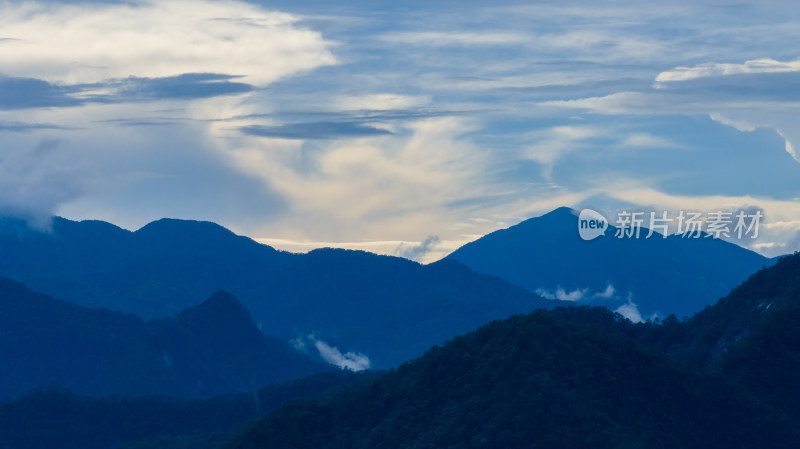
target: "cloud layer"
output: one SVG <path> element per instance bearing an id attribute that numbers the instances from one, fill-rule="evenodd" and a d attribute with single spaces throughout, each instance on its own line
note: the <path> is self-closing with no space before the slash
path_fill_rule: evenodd
<path id="1" fill-rule="evenodd" d="M 351 243 L 429 261 L 455 245 L 559 206 L 590 207 L 612 214 L 619 208 L 667 209 L 761 207 L 768 219 L 762 238 L 745 245 L 771 255 L 796 250 L 800 223 L 800 136 L 798 129 L 800 13 L 790 1 L 742 2 L 733 5 L 703 2 L 539 2 L 535 4 L 463 2 L 455 9 L 428 2 L 411 2 L 412 7 L 386 2 L 358 3 L 344 9 L 325 2 L 273 2 L 270 9 L 256 3 L 173 0 L 161 2 L 4 2 L 0 7 L 0 167 L 3 186 L 0 211 L 33 217 L 57 213 L 73 218 L 101 218 L 132 229 L 161 216 L 215 220 L 245 234 L 301 249 L 303 242 Z M 45 142 L 59 142 L 49 151 L 36 150 Z"/>
<path id="2" fill-rule="evenodd" d="M 131 77 L 168 77 L 191 73 L 218 73 L 223 67 L 225 73 L 242 76 L 249 82 L 262 86 L 286 76 L 336 62 L 319 33 L 294 27 L 296 18 L 288 14 L 268 11 L 244 2 L 216 2 L 197 0 L 170 0 L 126 3 L 49 4 L 30 2 L 10 2 L 0 5 L 0 28 L 5 35 L 14 39 L 1 43 L 0 64 L 6 72 L 19 76 L 72 84 L 93 82 L 105 79 Z"/>

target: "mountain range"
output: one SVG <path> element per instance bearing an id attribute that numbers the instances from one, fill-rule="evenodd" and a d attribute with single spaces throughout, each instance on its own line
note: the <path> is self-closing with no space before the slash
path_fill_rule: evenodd
<path id="1" fill-rule="evenodd" d="M 18 396 L 32 387 L 57 384 L 81 394 L 42 389 L 0 405 L 0 444 L 11 449 L 76 448 L 118 449 L 253 448 L 549 447 L 644 448 L 792 448 L 800 444 L 800 331 L 800 254 L 786 256 L 754 274 L 719 300 L 685 320 L 670 316 L 636 324 L 606 307 L 575 306 L 581 302 L 550 302 L 495 276 L 475 273 L 452 259 L 424 266 L 406 260 L 353 251 L 319 250 L 303 256 L 279 252 L 210 224 L 169 220 L 162 224 L 175 230 L 173 238 L 154 232 L 169 250 L 140 267 L 149 252 L 135 234 L 97 222 L 61 222 L 74 231 L 88 225 L 104 244 L 82 253 L 73 233 L 36 233 L 6 222 L 1 242 L 8 249 L 17 244 L 40 250 L 40 266 L 73 271 L 41 273 L 39 279 L 59 279 L 78 293 L 98 289 L 83 306 L 33 292 L 15 280 L 0 278 L 0 362 L 4 368 L 2 397 Z M 94 307 L 102 303 L 116 304 L 108 290 L 131 281 L 115 272 L 124 264 L 170 302 L 166 289 L 183 294 L 181 301 L 191 302 L 192 275 L 198 283 L 214 283 L 215 272 L 252 286 L 237 262 L 218 269 L 219 261 L 236 257 L 242 250 L 257 267 L 266 267 L 270 298 L 286 298 L 282 310 L 265 298 L 246 304 L 223 290 L 168 317 L 142 319 L 136 315 Z M 325 322 L 334 322 L 353 341 L 383 335 L 376 348 L 413 348 L 398 367 L 353 378 L 341 370 L 259 390 L 259 386 L 331 368 L 320 361 L 324 352 L 344 360 L 361 354 L 340 352 L 330 344 L 333 331 L 297 335 L 295 327 Z M 248 392 L 199 400 L 135 397 L 156 394 L 199 399 L 232 392 Z M 428 339 L 433 347 L 416 359 L 411 354 Z M 91 270 L 104 270 L 118 281 L 90 277 Z M 265 337 L 271 329 L 294 329 L 279 338 Z M 24 252 L 21 265 L 31 267 L 37 258 Z M 308 316 L 291 323 L 279 323 L 299 315 L 304 307 Z M 122 305 L 136 307 L 136 295 L 130 294 Z M 494 309 L 500 318 L 485 325 Z M 186 282 L 162 284 L 173 276 Z M 233 242 L 243 247 L 226 253 Z M 106 265 L 87 255 L 107 258 Z"/>
<path id="2" fill-rule="evenodd" d="M 422 354 L 427 348 L 492 320 L 557 304 L 498 278 L 473 272 L 456 261 L 443 261 L 425 266 L 405 259 L 349 250 L 321 249 L 303 255 L 277 251 L 212 223 L 166 219 L 153 222 L 132 233 L 107 223 L 95 221 L 75 222 L 55 217 L 50 231 L 31 230 L 24 222 L 6 218 L 0 225 L 0 253 L 16 256 L 0 259 L 0 274 L 24 283 L 31 289 L 87 307 L 100 307 L 150 318 L 168 317 L 196 304 L 221 288 L 234 294 L 248 310 L 263 333 L 294 342 L 298 348 L 319 353 L 338 366 L 386 368 Z"/>
<path id="3" fill-rule="evenodd" d="M 365 384 L 328 400 L 287 404 L 262 418 L 223 446 L 227 449 L 280 448 L 534 447 L 551 448 L 751 448 L 755 447 L 790 448 L 800 444 L 800 405 L 798 373 L 800 368 L 800 254 L 780 259 L 775 266 L 757 273 L 722 300 L 685 322 L 671 317 L 662 322 L 633 323 L 605 308 L 572 307 L 538 311 L 489 324 L 446 344 Z"/>

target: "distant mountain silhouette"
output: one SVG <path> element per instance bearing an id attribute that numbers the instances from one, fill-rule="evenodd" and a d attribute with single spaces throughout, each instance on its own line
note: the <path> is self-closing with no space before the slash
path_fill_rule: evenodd
<path id="1" fill-rule="evenodd" d="M 693 239 L 670 236 L 665 239 L 655 235 L 648 239 L 620 239 L 612 237 L 616 229 L 611 225 L 604 236 L 586 242 L 578 236 L 578 214 L 569 208 L 559 208 L 545 215 L 527 220 L 509 228 L 493 232 L 454 251 L 446 259 L 459 261 L 474 271 L 497 276 L 531 291 L 556 296 L 560 287 L 562 299 L 571 294 L 583 304 L 604 304 L 613 309 L 632 303 L 636 304 L 641 315 L 646 318 L 656 314 L 663 318 L 671 314 L 687 317 L 713 303 L 757 270 L 772 264 L 772 260 L 733 244 L 718 239 L 706 238 Z"/>
<path id="2" fill-rule="evenodd" d="M 133 233 L 100 221 L 75 222 L 56 217 L 51 232 L 32 231 L 19 221 L 7 219 L 0 223 L 0 253 L 16 255 L 0 260 L 0 274 L 23 282 L 33 289 L 89 307 L 102 307 L 149 318 L 171 316 L 221 288 L 236 295 L 265 334 L 294 341 L 312 354 L 320 347 L 338 350 L 329 357 L 347 357 L 347 353 L 365 353 L 374 368 L 390 367 L 421 354 L 431 346 L 490 321 L 555 304 L 496 277 L 474 273 L 456 261 L 444 261 L 426 266 L 404 259 L 357 251 L 322 249 L 304 255 L 280 252 L 212 223 L 166 219 L 153 222 Z"/>
<path id="3" fill-rule="evenodd" d="M 231 294 L 220 291 L 203 303 L 182 312 L 175 317 L 144 322 L 138 317 L 102 309 L 90 309 L 35 293 L 15 281 L 0 277 L 0 366 L 4 367 L 0 380 L 0 398 L 9 398 L 41 386 L 65 387 L 84 394 L 158 394 L 174 396 L 199 397 L 250 390 L 261 385 L 283 381 L 330 369 L 327 365 L 301 354 L 284 342 L 273 337 L 265 337 L 255 326 L 243 306 Z"/>

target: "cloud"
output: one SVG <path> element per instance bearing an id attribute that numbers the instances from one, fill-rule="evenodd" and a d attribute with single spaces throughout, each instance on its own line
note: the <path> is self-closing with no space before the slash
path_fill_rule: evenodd
<path id="1" fill-rule="evenodd" d="M 800 154 L 796 149 L 794 145 L 787 136 L 781 129 L 775 128 L 776 132 L 785 140 L 785 151 L 792 156 L 794 160 L 800 163 Z"/>
<path id="2" fill-rule="evenodd" d="M 0 215 L 19 217 L 27 220 L 32 226 L 42 229 L 49 228 L 51 218 L 59 204 L 78 197 L 85 191 L 89 176 L 85 169 L 62 161 L 57 152 L 63 141 L 50 138 L 43 138 L 33 147 L 20 151 L 10 148 L 0 157 Z"/>
<path id="3" fill-rule="evenodd" d="M 616 296 L 616 289 L 609 283 L 602 292 L 591 293 L 591 289 L 587 287 L 582 289 L 578 288 L 569 292 L 558 286 L 554 292 L 543 288 L 536 289 L 537 294 L 547 299 L 574 302 L 579 302 L 585 300 L 598 298 L 603 299 L 610 299 Z"/>
<path id="4" fill-rule="evenodd" d="M 409 44 L 415 45 L 438 46 L 466 45 L 473 46 L 518 45 L 532 42 L 531 38 L 525 34 L 504 32 L 499 31 L 489 32 L 485 31 L 479 32 L 460 32 L 438 31 L 421 31 L 419 32 L 393 32 L 382 35 L 380 39 L 390 42 Z"/>
<path id="5" fill-rule="evenodd" d="M 340 240 L 339 234 L 344 231 L 353 238 L 369 240 L 371 235 L 382 235 L 384 240 L 413 241 L 425 223 L 435 223 L 451 214 L 452 209 L 475 207 L 470 202 L 459 206 L 459 201 L 474 201 L 482 197 L 490 201 L 485 172 L 489 167 L 480 163 L 485 153 L 462 135 L 475 129 L 469 120 L 455 117 L 441 117 L 406 122 L 396 134 L 384 134 L 318 141 L 281 139 L 269 137 L 255 139 L 245 133 L 245 142 L 227 141 L 236 144 L 220 150 L 243 172 L 262 179 L 264 183 L 279 192 L 293 204 L 294 217 L 287 217 L 286 226 L 290 235 L 303 231 L 317 240 Z M 220 122 L 218 132 L 224 133 L 228 124 Z M 298 132 L 287 135 L 300 137 Z M 269 233 L 277 232 L 273 226 Z"/>
<path id="6" fill-rule="evenodd" d="M 216 2 L 201 0 L 144 1 L 114 4 L 4 3 L 0 6 L 0 26 L 6 37 L 16 39 L 13 44 L 4 46 L 0 56 L 0 64 L 5 72 L 17 76 L 76 84 L 131 77 L 161 78 L 190 73 L 225 73 L 242 76 L 245 82 L 257 85 L 265 85 L 290 75 L 336 63 L 327 43 L 318 32 L 295 27 L 298 18 L 289 14 L 266 11 L 257 6 L 242 2 Z"/>
<path id="7" fill-rule="evenodd" d="M 770 217 L 798 218 L 795 164 L 786 164 L 798 153 L 797 101 L 796 49 L 786 43 L 800 39 L 797 10 L 787 7 L 778 15 L 776 4 L 723 7 L 690 1 L 667 5 L 590 3 L 571 5 L 553 3 L 508 7 L 469 3 L 455 9 L 429 2 L 417 9 L 387 4 L 357 4 L 344 10 L 316 2 L 313 16 L 292 13 L 311 10 L 290 1 L 275 4 L 291 13 L 271 12 L 250 2 L 177 1 L 4 3 L 0 7 L 0 64 L 8 82 L 0 98 L 0 119 L 5 157 L 33 148 L 42 137 L 63 139 L 46 164 L 90 170 L 91 190 L 55 207 L 69 218 L 104 218 L 131 228 L 162 215 L 218 220 L 242 233 L 299 242 L 361 243 L 391 255 L 403 241 L 410 249 L 432 228 L 443 241 L 423 257 L 428 261 L 452 242 L 463 242 L 549 209 L 604 195 L 610 203 L 636 202 L 654 207 L 658 191 L 673 200 L 743 199 L 765 205 Z M 688 152 L 630 151 L 626 148 L 680 148 Z M 764 242 L 780 243 L 789 236 L 774 229 Z M 637 199 L 624 193 L 628 188 L 645 195 Z M 752 132 L 736 133 L 716 123 Z"/>
<path id="8" fill-rule="evenodd" d="M 555 292 L 550 291 L 541 288 L 536 290 L 536 293 L 546 299 L 574 302 L 580 302 L 589 290 L 588 288 L 578 289 L 568 292 L 558 286 Z"/>
<path id="9" fill-rule="evenodd" d="M 106 88 L 111 88 L 115 91 L 109 98 L 118 101 L 146 101 L 162 99 L 197 99 L 225 95 L 232 95 L 248 93 L 255 88 L 250 84 L 230 81 L 240 77 L 229 75 L 206 73 L 188 73 L 175 76 L 156 78 L 145 78 L 131 77 L 121 80 L 114 80 L 100 84 Z"/>
<path id="10" fill-rule="evenodd" d="M 621 144 L 623 147 L 644 148 L 684 148 L 684 147 L 668 139 L 648 133 L 642 132 L 636 132 L 625 137 Z"/>
<path id="11" fill-rule="evenodd" d="M 741 63 L 717 63 L 711 62 L 698 65 L 691 67 L 677 67 L 673 69 L 659 73 L 655 79 L 656 83 L 663 83 L 692 80 L 700 78 L 728 76 L 732 75 L 797 72 L 800 71 L 800 60 L 783 62 L 767 58 L 750 60 Z"/>
<path id="12" fill-rule="evenodd" d="M 130 77 L 125 79 L 111 79 L 89 84 L 77 84 L 73 85 L 53 84 L 37 79 L 0 76 L 0 110 L 12 110 L 49 107 L 74 107 L 92 103 L 136 102 L 169 99 L 194 100 L 218 96 L 243 94 L 253 91 L 254 87 L 248 84 L 230 81 L 238 77 L 228 75 L 196 73 L 189 73 L 171 77 L 155 78 Z"/>
<path id="13" fill-rule="evenodd" d="M 74 90 L 61 86 L 52 84 L 42 80 L 31 78 L 12 77 L 0 75 L 0 110 L 13 110 L 42 107 L 61 107 L 76 106 L 82 104 L 81 100 L 73 97 Z"/>
<path id="14" fill-rule="evenodd" d="M 429 104 L 431 100 L 430 96 L 424 95 L 405 95 L 381 93 L 377 94 L 349 95 L 335 100 L 334 108 L 337 110 L 375 110 L 379 111 L 392 110 L 401 110 L 420 107 Z"/>
<path id="15" fill-rule="evenodd" d="M 12 121 L 0 121 L 0 132 L 4 131 L 15 132 L 28 132 L 40 130 L 60 130 L 69 129 L 64 127 L 53 124 L 43 123 L 31 123 Z"/>
<path id="16" fill-rule="evenodd" d="M 712 113 L 708 115 L 711 119 L 717 122 L 734 128 L 742 132 L 750 132 L 754 131 L 759 128 L 745 121 L 740 121 L 732 120 L 726 117 L 720 113 Z"/>
<path id="17" fill-rule="evenodd" d="M 611 299 L 615 294 L 617 292 L 612 284 L 608 284 L 606 288 L 603 292 L 598 292 L 593 294 L 592 297 L 595 298 Z"/>
<path id="18" fill-rule="evenodd" d="M 333 139 L 351 137 L 386 135 L 392 134 L 391 131 L 355 122 L 313 122 L 311 123 L 296 123 L 274 126 L 252 125 L 240 127 L 240 130 L 245 134 L 253 136 L 268 137 L 286 139 Z"/>
<path id="19" fill-rule="evenodd" d="M 383 255 L 398 256 L 398 248 L 410 248 L 420 246 L 421 242 L 391 240 L 379 241 L 338 241 L 294 240 L 290 239 L 262 237 L 254 239 L 260 243 L 268 245 L 280 250 L 297 253 L 304 253 L 321 248 L 332 248 L 355 249 Z M 416 261 L 423 263 L 430 263 L 442 259 L 457 249 L 479 236 L 467 236 L 460 240 L 441 240 L 428 247 L 428 251 L 420 254 Z"/>
<path id="20" fill-rule="evenodd" d="M 556 162 L 567 154 L 577 150 L 586 145 L 587 141 L 603 136 L 604 132 L 596 128 L 588 126 L 581 126 L 568 125 L 552 127 L 548 129 L 529 133 L 530 138 L 537 139 L 535 143 L 529 146 L 524 153 L 526 157 L 541 164 L 543 177 L 548 180 L 552 180 L 552 173 Z"/>
<path id="21" fill-rule="evenodd" d="M 640 323 L 644 321 L 639 311 L 638 306 L 629 299 L 627 303 L 620 306 L 616 309 L 614 311 L 634 323 Z"/>
<path id="22" fill-rule="evenodd" d="M 543 106 L 564 108 L 583 109 L 598 113 L 607 114 L 629 114 L 644 110 L 644 112 L 653 113 L 658 113 L 651 103 L 648 107 L 649 97 L 641 92 L 618 92 L 616 93 L 600 96 L 583 98 L 571 100 L 558 100 L 546 101 L 539 103 Z"/>
<path id="23" fill-rule="evenodd" d="M 340 368 L 356 372 L 366 370 L 370 368 L 370 361 L 368 357 L 362 353 L 350 352 L 343 353 L 337 348 L 321 340 L 312 334 L 307 337 L 311 341 L 321 357 L 327 362 Z"/>
<path id="24" fill-rule="evenodd" d="M 439 237 L 434 235 L 430 235 L 423 241 L 416 245 L 409 245 L 405 243 L 401 243 L 395 250 L 395 255 L 408 259 L 418 261 L 422 261 L 441 241 Z"/>

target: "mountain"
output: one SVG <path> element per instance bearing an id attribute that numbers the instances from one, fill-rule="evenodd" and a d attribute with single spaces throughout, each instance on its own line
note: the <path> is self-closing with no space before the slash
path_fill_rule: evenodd
<path id="1" fill-rule="evenodd" d="M 561 307 L 494 322 L 427 352 L 424 356 L 328 400 L 287 404 L 245 428 L 224 446 L 228 449 L 313 447 L 317 448 L 492 447 L 601 448 L 750 448 L 755 447 L 788 448 L 800 446 L 800 327 L 800 254 L 795 253 L 756 273 L 722 299 L 683 322 L 675 318 L 636 324 L 602 307 Z"/>
<path id="2" fill-rule="evenodd" d="M 294 340 L 296 345 L 341 366 L 387 368 L 422 354 L 426 349 L 487 322 L 556 304 L 496 277 L 475 273 L 455 261 L 444 261 L 426 266 L 404 259 L 356 251 L 323 249 L 300 255 L 280 252 L 212 223 L 166 219 L 153 222 L 134 232 L 99 221 L 74 222 L 56 217 L 49 232 L 31 230 L 22 222 L 8 218 L 0 223 L 0 252 L 16 256 L 0 260 L 0 274 L 23 282 L 32 289 L 89 307 L 100 307 L 150 318 L 170 317 L 220 288 L 236 294 L 263 332 L 285 340 Z"/>
<path id="3" fill-rule="evenodd" d="M 89 397 L 58 389 L 38 389 L 12 401 L 0 405 L 0 447 L 7 449 L 130 449 L 140 448 L 176 449 L 181 448 L 190 449 L 215 448 L 231 436 L 234 430 L 247 422 L 287 402 L 300 399 L 326 397 L 347 388 L 351 388 L 374 377 L 374 373 L 354 373 L 342 370 L 318 374 L 286 383 L 263 387 L 256 392 L 222 396 L 206 399 L 181 399 L 158 397 Z"/>
<path id="4" fill-rule="evenodd" d="M 30 229 L 25 222 L 14 218 L 0 218 L 0 252 L 15 256 L 0 259 L 0 275 L 17 280 L 35 290 L 87 307 L 106 307 L 116 311 L 134 313 L 145 318 L 152 318 L 172 316 L 213 292 L 222 289 L 238 293 L 232 288 L 278 270 L 290 262 L 292 256 L 235 234 L 214 223 L 164 219 L 148 224 L 134 233 L 101 221 L 85 221 L 77 222 L 55 217 L 49 231 Z"/>
<path id="5" fill-rule="evenodd" d="M 0 366 L 4 367 L 0 381 L 0 398 L 16 396 L 36 387 L 51 386 L 66 387 L 83 394 L 154 394 L 190 397 L 206 397 L 219 394 L 251 390 L 260 385 L 279 382 L 326 370 L 331 367 L 299 353 L 287 343 L 274 337 L 265 337 L 256 327 L 244 307 L 230 294 L 220 291 L 201 304 L 182 312 L 173 318 L 144 321 L 137 316 L 100 309 L 90 309 L 33 292 L 15 281 L 4 278 L 0 280 Z"/>
<path id="6" fill-rule="evenodd" d="M 577 213 L 569 208 L 559 208 L 545 215 L 527 220 L 509 228 L 493 232 L 454 251 L 446 259 L 460 262 L 475 271 L 497 276 L 531 291 L 576 301 L 582 304 L 602 304 L 633 317 L 638 313 L 645 318 L 655 315 L 663 318 L 671 314 L 681 317 L 688 317 L 719 299 L 754 272 L 773 263 L 770 259 L 723 240 L 708 238 L 682 238 L 674 234 L 665 239 L 655 235 L 648 239 L 620 239 L 612 237 L 617 229 L 610 225 L 604 236 L 586 242 L 579 237 Z"/>
<path id="7" fill-rule="evenodd" d="M 756 273 L 719 302 L 697 314 L 686 323 L 675 325 L 684 327 L 683 334 L 666 348 L 673 358 L 721 372 L 794 417 L 800 419 L 800 350 L 800 254 L 796 253 L 779 259 L 773 267 Z"/>
<path id="8" fill-rule="evenodd" d="M 301 402 L 283 406 L 242 431 L 225 446 L 229 449 L 272 448 L 397 448 L 420 447 L 476 448 L 485 447 L 600 448 L 750 448 L 754 447 L 791 448 L 800 443 L 796 422 L 768 406 L 725 377 L 673 362 L 666 355 L 631 337 L 655 325 L 635 325 L 603 308 L 579 308 L 537 312 L 492 323 L 427 352 L 424 356 L 383 375 L 372 382 L 326 401 Z"/>

